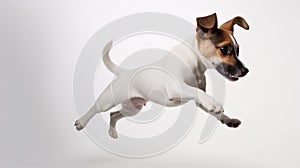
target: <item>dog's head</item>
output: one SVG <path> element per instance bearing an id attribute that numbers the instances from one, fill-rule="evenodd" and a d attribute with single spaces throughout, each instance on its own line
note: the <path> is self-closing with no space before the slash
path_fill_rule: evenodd
<path id="1" fill-rule="evenodd" d="M 197 18 L 197 35 L 198 47 L 202 55 L 207 58 L 218 72 L 228 79 L 232 81 L 236 81 L 241 77 L 245 76 L 249 71 L 238 58 L 239 54 L 239 46 L 235 39 L 233 35 L 234 28 L 232 27 L 236 24 L 245 29 L 248 30 L 249 26 L 245 20 L 241 17 L 236 17 L 228 21 L 223 24 L 218 28 L 217 17 L 215 13 L 211 15 Z"/>

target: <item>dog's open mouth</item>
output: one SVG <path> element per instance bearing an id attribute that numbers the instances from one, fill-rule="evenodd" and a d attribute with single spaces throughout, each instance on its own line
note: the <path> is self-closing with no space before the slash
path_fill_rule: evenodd
<path id="1" fill-rule="evenodd" d="M 240 78 L 239 77 L 232 75 L 228 73 L 225 73 L 225 77 L 231 81 L 236 81 Z"/>

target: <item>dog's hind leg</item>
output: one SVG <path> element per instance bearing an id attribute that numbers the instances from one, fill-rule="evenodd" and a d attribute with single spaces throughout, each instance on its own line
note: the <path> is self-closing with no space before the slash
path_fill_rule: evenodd
<path id="1" fill-rule="evenodd" d="M 122 109 L 119 111 L 114 112 L 110 113 L 110 122 L 109 135 L 113 138 L 118 138 L 118 134 L 116 129 L 116 125 L 117 121 L 125 117 L 128 117 L 133 116 L 140 112 L 144 104 L 145 105 L 147 101 L 147 100 L 143 98 L 138 97 L 134 97 L 134 98 L 129 99 L 122 102 Z"/>
<path id="2" fill-rule="evenodd" d="M 79 131 L 83 129 L 90 120 L 92 118 L 96 115 L 97 111 L 96 110 L 95 105 L 91 107 L 90 110 L 77 120 L 76 120 L 74 125 L 77 130 Z"/>
<path id="3" fill-rule="evenodd" d="M 118 139 L 118 135 L 116 129 L 116 125 L 117 121 L 125 117 L 120 111 L 115 111 L 117 112 L 111 112 L 110 115 L 110 121 L 109 134 L 111 137 L 116 139 L 117 137 Z"/>
<path id="4" fill-rule="evenodd" d="M 109 85 L 101 94 L 94 105 L 90 108 L 90 110 L 77 120 L 74 125 L 78 131 L 82 130 L 93 117 L 98 113 L 107 111 L 115 106 L 121 102 L 113 98 L 113 93 L 111 92 L 111 88 Z"/>

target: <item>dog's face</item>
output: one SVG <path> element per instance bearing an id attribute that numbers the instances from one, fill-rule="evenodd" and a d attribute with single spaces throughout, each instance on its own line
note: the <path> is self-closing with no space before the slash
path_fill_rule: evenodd
<path id="1" fill-rule="evenodd" d="M 233 35 L 233 26 L 236 24 L 242 27 L 247 30 L 249 29 L 247 22 L 241 17 L 236 17 L 228 21 L 222 25 L 218 29 L 216 13 L 208 16 L 204 17 L 197 18 L 197 35 L 198 47 L 202 55 L 207 58 L 218 72 L 228 79 L 232 81 L 236 81 L 241 77 L 245 76 L 249 71 L 238 58 L 239 54 L 239 46 L 235 39 Z"/>

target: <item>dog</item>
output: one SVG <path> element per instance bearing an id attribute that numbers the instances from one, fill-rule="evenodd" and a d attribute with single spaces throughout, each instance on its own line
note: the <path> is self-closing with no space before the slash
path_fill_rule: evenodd
<path id="1" fill-rule="evenodd" d="M 90 110 L 75 122 L 75 126 L 78 131 L 83 129 L 92 118 L 98 113 L 105 112 L 119 104 L 123 105 L 121 109 L 110 113 L 110 120 L 109 135 L 113 138 L 118 138 L 118 134 L 116 128 L 117 121 L 125 117 L 133 116 L 139 113 L 145 104 L 149 101 L 168 107 L 177 106 L 181 105 L 191 100 L 195 102 L 197 106 L 218 119 L 222 123 L 230 127 L 236 128 L 241 124 L 240 120 L 231 118 L 224 114 L 223 106 L 206 93 L 206 79 L 204 73 L 207 69 L 215 69 L 223 76 L 231 81 L 236 81 L 240 78 L 246 75 L 249 71 L 238 58 L 239 54 L 239 46 L 234 36 L 234 24 L 248 30 L 249 26 L 243 17 L 237 16 L 218 27 L 216 12 L 208 16 L 196 18 L 197 26 L 195 35 L 192 43 L 188 45 L 181 43 L 173 48 L 167 56 L 151 64 L 133 69 L 125 69 L 112 62 L 109 56 L 110 49 L 112 48 L 112 41 L 107 44 L 103 50 L 103 61 L 106 67 L 117 76 L 110 84 L 100 95 Z M 159 89 L 163 94 L 159 96 L 150 96 L 153 89 Z"/>

